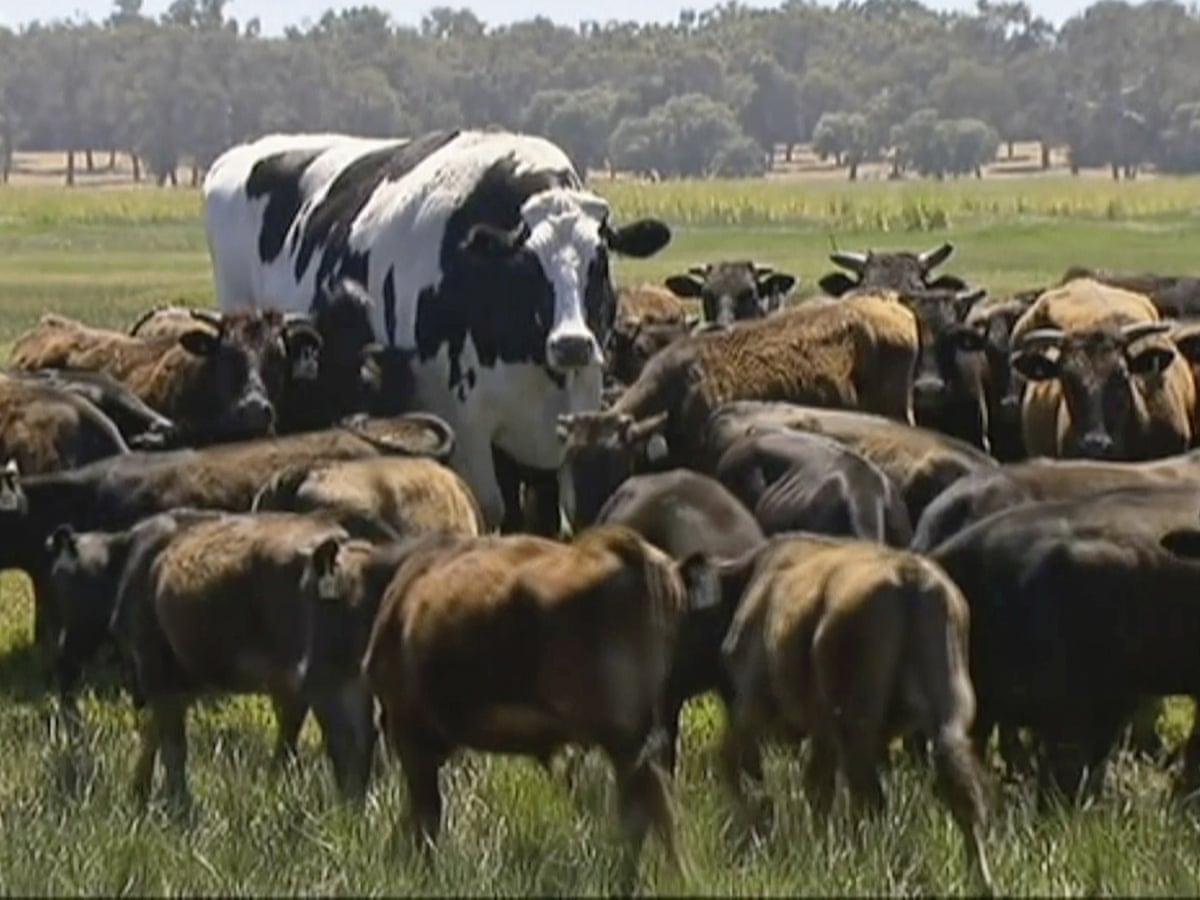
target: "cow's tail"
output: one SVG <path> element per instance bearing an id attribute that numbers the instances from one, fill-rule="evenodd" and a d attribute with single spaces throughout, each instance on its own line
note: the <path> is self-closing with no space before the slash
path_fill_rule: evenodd
<path id="1" fill-rule="evenodd" d="M 444 419 L 431 413 L 423 412 L 411 412 L 397 418 L 383 421 L 396 421 L 409 422 L 420 425 L 435 435 L 435 441 L 432 446 L 419 446 L 371 433 L 366 424 L 369 420 L 362 416 L 352 416 L 339 422 L 340 426 L 382 452 L 389 455 L 420 456 L 429 457 L 443 463 L 447 461 L 453 452 L 456 441 L 454 430 Z"/>

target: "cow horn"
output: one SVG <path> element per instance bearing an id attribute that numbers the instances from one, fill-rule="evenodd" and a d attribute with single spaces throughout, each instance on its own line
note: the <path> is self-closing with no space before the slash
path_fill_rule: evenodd
<path id="1" fill-rule="evenodd" d="M 315 330 L 315 325 L 310 317 L 307 313 L 297 312 L 289 312 L 284 315 L 284 326 L 286 330 L 297 326 L 311 328 Z"/>
<path id="2" fill-rule="evenodd" d="M 752 264 L 756 280 L 759 280 L 775 272 L 775 267 L 771 265 Z"/>
<path id="3" fill-rule="evenodd" d="M 341 427 L 355 434 L 384 453 L 409 456 L 422 456 L 432 458 L 440 462 L 446 462 L 455 448 L 455 434 L 452 427 L 442 418 L 432 413 L 413 411 L 392 419 L 421 425 L 436 435 L 437 441 L 431 448 L 416 446 L 402 438 L 397 440 L 369 433 L 363 425 L 362 419 L 355 415 L 342 420 Z"/>
<path id="4" fill-rule="evenodd" d="M 1174 323 L 1168 320 L 1153 321 L 1132 323 L 1123 326 L 1121 330 L 1121 336 L 1124 344 L 1128 345 L 1142 338 L 1168 332 L 1174 327 Z"/>
<path id="5" fill-rule="evenodd" d="M 1065 337 L 1065 333 L 1062 329 L 1054 328 L 1040 328 L 1026 333 L 1018 343 L 1018 349 L 1026 349 L 1034 346 L 1049 345 L 1059 345 Z"/>
<path id="6" fill-rule="evenodd" d="M 918 255 L 918 262 L 921 268 L 922 272 L 928 272 L 945 262 L 954 253 L 954 245 L 949 242 L 945 242 L 939 246 L 923 252 Z"/>
<path id="7" fill-rule="evenodd" d="M 867 255 L 863 253 L 848 251 L 835 251 L 830 254 L 830 258 L 836 265 L 860 275 L 862 274 L 867 262 Z"/>
<path id="8" fill-rule="evenodd" d="M 712 264 L 704 264 L 691 266 L 687 269 L 687 273 L 703 279 L 710 270 Z"/>
<path id="9" fill-rule="evenodd" d="M 189 308 L 189 315 L 193 318 L 207 323 L 219 329 L 223 326 L 220 312 L 199 308 Z"/>

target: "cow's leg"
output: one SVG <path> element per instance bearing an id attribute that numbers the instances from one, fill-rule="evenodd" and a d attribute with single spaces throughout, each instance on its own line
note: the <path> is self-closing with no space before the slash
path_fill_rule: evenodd
<path id="1" fill-rule="evenodd" d="M 186 764 L 187 754 L 186 731 L 187 701 L 177 695 L 168 695 L 152 705 L 152 713 L 159 721 L 160 746 L 165 774 L 165 789 L 168 799 L 177 809 L 184 810 L 192 805 L 186 781 Z"/>
<path id="2" fill-rule="evenodd" d="M 644 740 L 621 744 L 608 750 L 615 772 L 620 820 L 626 843 L 622 883 L 626 891 L 631 892 L 636 884 L 638 865 L 648 827 L 652 825 L 662 842 L 670 863 L 684 879 L 690 878 L 690 869 L 680 855 L 677 841 L 675 819 L 664 773 L 656 758 L 660 752 L 652 745 L 664 739 L 662 735 L 650 733 Z"/>
<path id="3" fill-rule="evenodd" d="M 934 740 L 934 759 L 938 791 L 962 834 L 968 866 L 977 876 L 985 892 L 990 895 L 993 891 L 993 884 L 983 845 L 983 832 L 986 822 L 986 806 L 981 768 L 971 750 L 970 742 L 960 726 L 947 725 L 937 730 Z"/>
<path id="4" fill-rule="evenodd" d="M 431 736 L 421 734 L 419 728 L 406 728 L 400 716 L 388 712 L 389 739 L 403 770 L 408 792 L 410 830 L 420 853 L 427 861 L 440 831 L 443 803 L 438 780 L 440 768 L 450 752 Z"/>
<path id="5" fill-rule="evenodd" d="M 153 707 L 148 706 L 138 710 L 140 744 L 138 757 L 135 763 L 132 784 L 132 794 L 136 805 L 143 809 L 149 800 L 155 765 L 161 742 L 160 723 Z"/>
<path id="6" fill-rule="evenodd" d="M 371 696 L 365 684 L 358 680 L 352 680 L 334 689 L 322 691 L 313 697 L 313 710 L 321 729 L 324 742 L 333 770 L 336 783 L 342 798 L 358 805 L 364 800 L 370 771 L 374 727 L 371 721 Z"/>
<path id="7" fill-rule="evenodd" d="M 833 800 L 836 785 L 837 751 L 836 745 L 831 735 L 823 728 L 813 730 L 810 742 L 810 754 L 804 775 L 804 789 L 815 823 L 822 825 L 827 823 Z"/>
<path id="8" fill-rule="evenodd" d="M 522 532 L 524 525 L 524 520 L 521 499 L 521 480 L 517 465 L 505 451 L 493 444 L 491 449 L 496 479 L 503 505 L 503 515 L 500 525 L 500 531 L 505 534 Z"/>
<path id="9" fill-rule="evenodd" d="M 270 771 L 273 778 L 287 764 L 291 763 L 295 758 L 298 744 L 298 739 L 308 712 L 308 702 L 302 699 L 283 695 L 272 695 L 271 701 L 276 720 L 277 731 Z"/>

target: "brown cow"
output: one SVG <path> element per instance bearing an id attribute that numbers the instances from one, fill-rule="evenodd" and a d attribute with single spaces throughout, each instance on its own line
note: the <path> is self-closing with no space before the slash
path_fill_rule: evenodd
<path id="1" fill-rule="evenodd" d="M 161 752 L 169 798 L 187 805 L 190 801 L 186 778 L 186 712 L 199 692 L 268 693 L 279 709 L 313 706 L 341 793 L 358 801 L 365 795 L 372 741 L 371 703 L 354 648 L 362 646 L 368 624 L 355 609 L 328 598 L 316 599 L 303 583 L 313 550 L 332 539 L 348 539 L 347 532 L 321 519 L 285 513 L 229 515 L 180 527 L 140 573 L 123 581 L 113 615 L 113 631 L 133 662 L 136 694 L 146 704 L 141 713 L 141 745 L 133 776 L 134 797 L 143 804 L 149 797 L 156 759 Z"/>
<path id="2" fill-rule="evenodd" d="M 53 383 L 0 373 L 0 459 L 13 461 L 21 473 L 34 474 L 71 469 L 99 459 L 129 452 L 129 448 L 115 424 L 88 400 Z"/>
<path id="3" fill-rule="evenodd" d="M 914 731 L 932 736 L 939 790 L 963 835 L 969 864 L 990 891 L 991 880 L 981 838 L 986 814 L 982 773 L 967 737 L 976 707 L 968 669 L 969 611 L 963 595 L 935 564 L 913 553 L 861 541 L 805 536 L 778 536 L 742 558 L 708 568 L 712 607 L 732 617 L 721 651 L 733 687 L 722 748 L 723 772 L 743 812 L 742 773 L 762 782 L 761 740 L 770 733 L 787 738 L 811 737 L 812 745 L 804 784 L 815 813 L 823 818 L 831 808 L 837 768 L 841 768 L 856 806 L 880 813 L 885 803 L 877 772 L 890 738 Z M 703 558 L 691 557 L 683 568 L 706 570 Z"/>
<path id="4" fill-rule="evenodd" d="M 381 457 L 314 464 L 304 463 L 289 467 L 276 474 L 258 493 L 252 506 L 253 510 L 284 510 L 300 513 L 326 510 L 377 520 L 390 528 L 396 537 L 438 530 L 475 537 L 486 530 L 478 503 L 463 479 L 451 469 L 434 460 L 420 457 Z"/>
<path id="5" fill-rule="evenodd" d="M 761 318 L 781 307 L 797 280 L 793 275 L 777 271 L 769 265 L 759 265 L 750 260 L 718 261 L 689 268 L 685 273 L 669 276 L 665 281 L 666 286 L 677 296 L 685 298 L 701 298 L 703 321 L 723 325 L 731 325 L 734 321 Z"/>
<path id="6" fill-rule="evenodd" d="M 566 463 L 572 476 L 564 479 L 563 507 L 573 521 L 589 521 L 621 479 L 641 467 L 633 460 L 644 453 L 649 463 L 711 471 L 714 462 L 698 439 L 713 408 L 733 400 L 773 400 L 870 411 L 912 424 L 911 385 L 918 347 L 917 323 L 913 314 L 892 296 L 863 296 L 839 300 L 815 300 L 765 318 L 678 340 L 653 358 L 633 385 L 607 411 L 560 416 L 559 436 L 566 446 Z M 578 508 L 583 492 L 596 495 L 586 511 Z"/>
<path id="7" fill-rule="evenodd" d="M 1182 451 L 1193 442 L 1196 412 L 1196 385 L 1189 366 L 1165 334 L 1172 325 L 1161 321 L 1149 298 L 1083 278 L 1043 293 L 1014 325 L 1012 366 L 1032 383 L 1026 391 L 1022 412 L 1023 440 L 1030 456 L 1076 456 L 1130 460 L 1147 459 Z"/>
<path id="8" fill-rule="evenodd" d="M 983 349 L 982 358 L 974 354 L 960 354 L 959 365 L 971 372 L 978 372 L 977 379 L 967 375 L 963 381 L 981 386 L 980 408 L 984 417 L 982 433 L 986 441 L 983 448 L 1001 461 L 1013 461 L 1023 458 L 1025 454 L 1021 433 L 1021 383 L 1014 375 L 1011 363 L 1011 336 L 1016 323 L 1037 297 L 1019 293 L 1010 297 L 984 298 L 970 308 L 963 324 L 980 335 Z"/>
<path id="9" fill-rule="evenodd" d="M 282 398 L 288 366 L 284 316 L 276 311 L 247 311 L 222 317 L 218 331 L 203 322 L 181 335 L 143 338 L 96 328 L 53 314 L 44 315 L 37 325 L 17 339 L 12 348 L 12 365 L 21 369 L 70 368 L 105 372 L 125 384 L 148 405 L 171 420 L 194 439 L 220 440 L 269 434 L 275 428 L 275 404 Z"/>
<path id="10" fill-rule="evenodd" d="M 1200 278 L 1193 276 L 1172 276 L 1149 273 L 1118 273 L 1079 266 L 1072 266 L 1063 274 L 1060 284 L 1080 278 L 1091 278 L 1111 286 L 1145 295 L 1153 302 L 1160 315 L 1174 317 L 1194 316 L 1200 313 Z"/>
<path id="11" fill-rule="evenodd" d="M 570 545 L 526 535 L 470 539 L 434 535 L 407 557 L 382 598 L 362 666 L 383 708 L 382 720 L 405 773 L 416 834 L 423 847 L 436 840 L 443 812 L 437 772 L 457 747 L 546 758 L 567 743 L 601 746 L 615 767 L 621 818 L 630 844 L 626 874 L 632 877 L 648 825 L 653 821 L 673 862 L 679 862 L 665 777 L 659 764 L 663 736 L 661 708 L 679 625 L 686 611 L 687 589 L 674 562 L 627 528 L 609 525 L 583 532 Z M 356 594 L 354 560 L 342 564 L 346 552 L 336 548 L 313 556 L 317 578 L 336 598 Z"/>

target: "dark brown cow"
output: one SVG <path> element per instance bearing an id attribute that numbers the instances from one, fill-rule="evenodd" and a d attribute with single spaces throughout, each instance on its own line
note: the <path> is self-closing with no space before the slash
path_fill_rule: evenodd
<path id="1" fill-rule="evenodd" d="M 478 503 L 463 479 L 448 467 L 432 459 L 417 457 L 381 457 L 318 464 L 302 463 L 280 471 L 259 491 L 252 505 L 254 511 L 273 510 L 309 513 L 326 510 L 335 514 L 377 520 L 387 527 L 396 538 L 428 531 L 442 531 L 476 537 L 486 530 Z"/>
<path id="2" fill-rule="evenodd" d="M 689 268 L 685 273 L 669 276 L 665 281 L 666 286 L 679 297 L 701 299 L 703 321 L 729 326 L 735 321 L 762 318 L 780 307 L 796 282 L 795 276 L 777 271 L 771 266 L 757 264 L 750 260 L 733 260 L 706 264 Z"/>
<path id="3" fill-rule="evenodd" d="M 601 509 L 596 523 L 622 525 L 638 532 L 642 537 L 677 560 L 702 552 L 718 558 L 737 558 L 762 543 L 764 535 L 755 519 L 736 497 L 713 478 L 684 469 L 629 477 Z M 707 619 L 698 623 L 699 632 L 682 634 L 672 669 L 664 710 L 664 722 L 669 734 L 665 757 L 668 770 L 674 773 L 680 712 L 685 701 L 712 689 L 728 697 L 728 682 L 719 660 L 720 635 L 706 634 Z"/>
<path id="4" fill-rule="evenodd" d="M 913 534 L 903 497 L 894 481 L 878 467 L 846 445 L 823 435 L 788 429 L 771 430 L 748 435 L 733 443 L 720 458 L 714 474 L 752 512 L 766 535 L 798 531 L 871 540 L 892 546 L 906 547 Z"/>
<path id="5" fill-rule="evenodd" d="M 203 323 L 177 337 L 166 335 L 144 339 L 85 325 L 57 315 L 45 314 L 38 325 L 17 339 L 12 350 L 12 364 L 21 369 L 72 368 L 105 372 L 128 386 L 143 401 L 176 424 L 193 441 L 225 440 L 273 433 L 277 402 L 281 399 L 288 373 L 284 317 L 276 312 L 245 312 L 223 317 L 219 329 Z"/>
<path id="6" fill-rule="evenodd" d="M 0 373 L 0 460 L 13 462 L 22 474 L 37 474 L 72 469 L 93 461 L 129 452 L 129 448 L 115 424 L 87 399 L 47 381 L 37 381 Z"/>
<path id="7" fill-rule="evenodd" d="M 618 321 L 609 333 L 606 345 L 606 373 L 612 382 L 624 387 L 635 382 L 651 358 L 666 347 L 693 332 L 696 321 L 691 318 L 677 322 L 642 322 L 624 323 Z"/>
<path id="8" fill-rule="evenodd" d="M 954 251 L 954 244 L 946 243 L 921 253 L 906 251 L 883 252 L 871 251 L 865 252 L 835 251 L 830 254 L 830 259 L 847 272 L 832 272 L 822 276 L 818 283 L 823 291 L 833 297 L 848 295 L 858 291 L 884 289 L 900 291 L 919 291 L 931 288 L 941 288 L 953 291 L 964 290 L 967 284 L 956 276 L 943 274 L 931 278 L 934 269 L 946 262 Z"/>
<path id="9" fill-rule="evenodd" d="M 969 384 L 981 383 L 982 396 L 979 408 L 984 416 L 982 434 L 984 439 L 983 448 L 1001 462 L 1014 461 L 1024 458 L 1025 452 L 1021 432 L 1021 380 L 1015 377 L 1011 364 L 1011 338 L 1016 322 L 1037 296 L 1026 293 L 1004 298 L 985 298 L 974 304 L 967 313 L 964 324 L 979 334 L 983 348 L 982 359 L 974 353 L 960 354 L 959 365 L 964 370 L 963 381 Z"/>
<path id="10" fill-rule="evenodd" d="M 570 477 L 564 479 L 563 509 L 577 526 L 592 521 L 598 508 L 624 477 L 643 468 L 639 456 L 662 467 L 684 466 L 710 472 L 715 461 L 697 436 L 702 433 L 710 412 L 722 403 L 737 400 L 776 400 L 873 411 L 911 424 L 911 381 L 917 353 L 917 326 L 912 312 L 893 300 L 869 295 L 840 300 L 814 301 L 776 313 L 768 319 L 741 322 L 728 328 L 681 339 L 655 356 L 632 385 L 608 411 L 560 416 L 559 436 L 565 445 Z"/>
<path id="11" fill-rule="evenodd" d="M 706 426 L 703 440 L 710 449 L 722 453 L 748 435 L 782 428 L 815 433 L 829 437 L 850 448 L 880 469 L 895 483 L 904 499 L 912 523 L 919 521 L 925 509 L 936 496 L 964 475 L 997 469 L 997 462 L 978 449 L 948 436 L 917 427 L 909 427 L 884 417 L 862 413 L 777 403 L 742 401 L 723 405 L 714 412 Z"/>
<path id="12" fill-rule="evenodd" d="M 984 744 L 993 725 L 1031 728 L 1043 746 L 1039 799 L 1046 801 L 1055 790 L 1068 799 L 1098 791 L 1119 734 L 1144 696 L 1200 695 L 1200 670 L 1195 649 L 1200 639 L 1200 609 L 1195 602 L 1200 585 L 1200 486 L 1181 483 L 1116 489 L 1085 498 L 1023 504 L 984 518 L 959 532 L 928 554 L 953 578 L 971 605 L 971 670 L 979 711 L 974 731 L 978 747 Z M 1200 762 L 1200 745 L 1195 728 L 1185 755 L 1185 775 L 1194 781 Z"/>
<path id="13" fill-rule="evenodd" d="M 141 745 L 133 776 L 134 796 L 143 804 L 149 797 L 156 758 L 161 754 L 168 797 L 185 804 L 191 801 L 186 780 L 186 712 L 200 692 L 267 693 L 279 709 L 311 706 L 317 717 L 340 791 L 348 799 L 361 800 L 365 794 L 372 741 L 371 703 L 354 648 L 363 646 L 367 623 L 354 607 L 339 604 L 336 598 L 317 598 L 303 583 L 314 550 L 330 540 L 347 539 L 347 532 L 321 519 L 285 513 L 226 515 L 182 527 L 165 542 L 149 566 L 123 582 L 113 615 L 113 631 L 133 662 L 136 693 L 146 706 L 141 712 Z"/>
<path id="14" fill-rule="evenodd" d="M 436 839 L 443 813 L 437 772 L 457 747 L 546 758 L 567 743 L 601 746 L 615 766 L 621 819 L 631 848 L 626 876 L 633 876 L 648 824 L 655 824 L 672 859 L 677 861 L 672 811 L 660 763 L 663 699 L 679 624 L 687 609 L 687 589 L 671 559 L 626 528 L 605 526 L 582 533 L 569 545 L 531 536 L 467 538 L 433 535 L 409 555 L 382 597 L 363 665 L 381 705 L 390 743 L 404 769 L 416 835 L 425 848 Z M 358 596 L 365 555 L 331 542 L 313 557 L 317 582 L 336 598 Z"/>
<path id="15" fill-rule="evenodd" d="M 989 891 L 992 885 L 982 841 L 986 813 L 982 773 L 967 738 L 976 708 L 968 667 L 969 613 L 964 596 L 935 564 L 915 554 L 862 541 L 779 535 L 743 558 L 709 567 L 700 557 L 685 561 L 685 570 L 709 571 L 706 579 L 690 571 L 691 581 L 710 583 L 713 613 L 731 620 L 721 650 L 733 688 L 721 754 L 724 774 L 743 812 L 747 812 L 741 775 L 763 782 L 760 742 L 771 733 L 791 739 L 808 736 L 812 743 L 804 784 L 815 813 L 823 819 L 831 807 L 837 769 L 841 769 L 857 808 L 881 813 L 885 803 L 877 772 L 890 738 L 915 731 L 932 735 L 939 790 L 963 836 L 969 864 Z"/>

